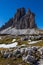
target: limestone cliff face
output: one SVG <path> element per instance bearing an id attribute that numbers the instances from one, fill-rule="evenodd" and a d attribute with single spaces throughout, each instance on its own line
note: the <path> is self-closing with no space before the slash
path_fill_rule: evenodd
<path id="1" fill-rule="evenodd" d="M 36 28 L 35 19 L 35 14 L 30 11 L 30 10 L 29 8 L 27 13 L 25 10 L 25 8 L 21 8 L 19 9 L 18 9 L 14 17 L 13 22 L 13 26 L 18 29 L 23 29 L 32 28 Z"/>
<path id="2" fill-rule="evenodd" d="M 8 21 L 5 25 L 2 26 L 0 30 L 1 30 L 5 29 L 11 26 L 16 28 L 17 29 L 23 29 L 32 28 L 36 28 L 37 27 L 35 21 L 35 14 L 30 11 L 30 10 L 29 8 L 27 12 L 26 13 L 25 8 L 20 8 L 18 9 L 17 10 L 17 11 L 14 17 Z"/>

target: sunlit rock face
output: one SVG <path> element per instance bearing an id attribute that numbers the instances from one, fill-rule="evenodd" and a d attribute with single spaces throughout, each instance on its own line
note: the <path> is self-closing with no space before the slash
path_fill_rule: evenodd
<path id="1" fill-rule="evenodd" d="M 5 29 L 9 27 L 15 27 L 15 29 L 23 29 L 32 28 L 36 28 L 37 27 L 35 21 L 35 14 L 34 13 L 29 10 L 31 9 L 28 9 L 27 13 L 25 9 L 26 8 L 21 8 L 17 9 L 17 10 L 14 16 L 15 17 L 12 17 L 6 24 L 5 22 L 5 26 L 4 24 L 0 29 L 1 30 Z"/>

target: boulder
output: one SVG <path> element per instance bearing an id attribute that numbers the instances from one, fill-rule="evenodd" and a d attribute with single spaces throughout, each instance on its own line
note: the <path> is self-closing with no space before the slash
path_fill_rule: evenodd
<path id="1" fill-rule="evenodd" d="M 3 58 L 8 58 L 9 54 L 10 53 L 4 53 Z"/>
<path id="2" fill-rule="evenodd" d="M 13 56 L 17 57 L 19 53 L 20 54 L 21 54 L 19 49 L 17 49 L 13 51 Z"/>
<path id="3" fill-rule="evenodd" d="M 32 56 L 29 55 L 25 56 L 25 54 L 22 58 L 23 61 L 28 62 L 32 64 L 36 62 L 36 59 Z"/>
<path id="4" fill-rule="evenodd" d="M 20 51 L 20 52 L 22 56 L 25 52 L 25 48 L 21 48 Z"/>

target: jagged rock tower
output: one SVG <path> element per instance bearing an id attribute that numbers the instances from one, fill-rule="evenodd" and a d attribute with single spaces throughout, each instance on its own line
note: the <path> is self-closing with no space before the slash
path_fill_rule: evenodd
<path id="1" fill-rule="evenodd" d="M 29 8 L 27 13 L 26 14 L 25 8 L 19 8 L 21 9 L 17 9 L 17 12 L 14 17 L 13 22 L 13 26 L 17 29 L 23 29 L 32 28 L 36 28 L 37 27 L 35 23 L 35 14 L 30 11 L 30 10 Z"/>
<path id="2" fill-rule="evenodd" d="M 30 11 L 30 10 L 29 8 L 27 13 L 25 10 L 25 8 L 20 8 L 18 9 L 17 10 L 17 11 L 14 17 L 10 19 L 6 24 L 5 22 L 5 26 L 4 24 L 0 29 L 1 30 L 5 29 L 12 26 L 13 27 L 17 29 L 25 29 L 32 28 L 36 28 L 37 27 L 35 21 L 35 14 Z"/>

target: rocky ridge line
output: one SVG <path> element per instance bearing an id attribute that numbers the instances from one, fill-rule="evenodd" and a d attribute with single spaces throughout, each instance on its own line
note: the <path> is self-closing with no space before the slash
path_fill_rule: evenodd
<path id="1" fill-rule="evenodd" d="M 18 9 L 17 10 L 17 11 L 13 18 L 11 18 L 6 24 L 5 22 L 5 26 L 4 24 L 0 29 L 1 30 L 5 29 L 12 26 L 13 27 L 15 27 L 17 29 L 25 29 L 32 28 L 36 28 L 37 26 L 35 22 L 35 14 L 34 13 L 30 11 L 30 10 L 29 8 L 27 13 L 25 10 L 25 8 L 20 8 Z"/>

